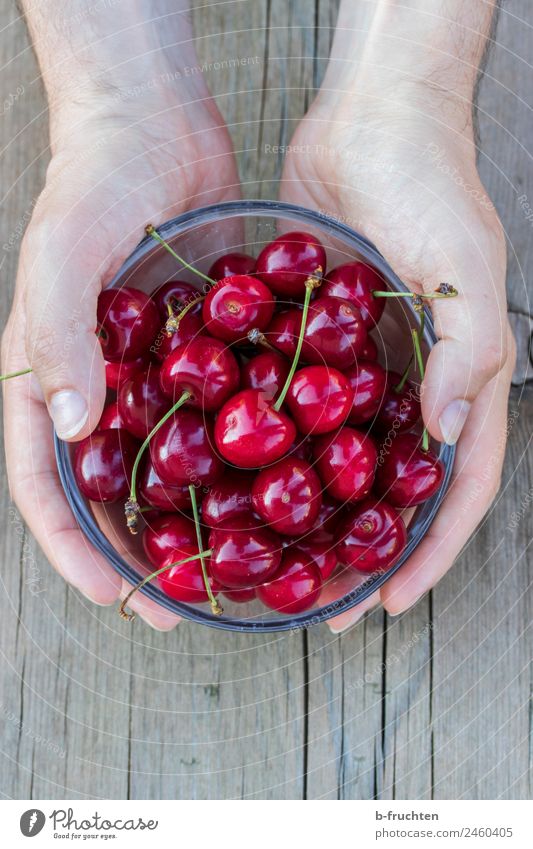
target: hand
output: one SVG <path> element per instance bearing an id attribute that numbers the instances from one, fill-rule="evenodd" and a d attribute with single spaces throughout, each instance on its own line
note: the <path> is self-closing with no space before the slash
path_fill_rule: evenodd
<path id="1" fill-rule="evenodd" d="M 10 491 L 23 516 L 51 563 L 65 579 L 98 604 L 111 604 L 126 591 L 119 576 L 83 537 L 64 497 L 56 470 L 50 415 L 60 436 L 74 442 L 88 435 L 97 424 L 105 401 L 104 362 L 95 332 L 97 296 L 141 238 L 148 222 L 159 223 L 191 207 L 234 198 L 238 183 L 228 133 L 207 92 L 195 78 L 193 93 L 180 86 L 172 86 L 172 101 L 163 89 L 123 100 L 112 97 L 87 98 L 74 114 L 68 110 L 53 114 L 52 157 L 44 190 L 39 198 L 22 245 L 13 308 L 2 341 L 2 369 L 4 374 L 32 366 L 35 373 L 5 382 L 5 440 Z M 175 625 L 178 619 L 137 593 L 132 605 L 153 626 L 165 630 Z"/>
<path id="2" fill-rule="evenodd" d="M 283 175 L 282 198 L 329 214 L 371 238 L 401 279 L 415 292 L 432 291 L 442 282 L 453 283 L 461 295 L 454 299 L 431 302 L 438 342 L 431 352 L 422 389 L 422 414 L 432 437 L 458 446 L 451 486 L 431 529 L 408 562 L 375 594 L 370 605 L 381 601 L 388 612 L 396 615 L 411 606 L 445 574 L 482 519 L 498 491 L 507 431 L 507 401 L 514 361 L 514 344 L 506 317 L 505 279 L 506 257 L 503 229 L 476 172 L 473 136 L 469 119 L 455 104 L 442 105 L 437 98 L 433 109 L 431 88 L 413 86 L 403 102 L 398 103 L 397 95 L 382 88 L 378 97 L 321 93 L 292 140 Z M 357 610 L 331 621 L 335 633 L 353 623 L 362 614 Z"/>

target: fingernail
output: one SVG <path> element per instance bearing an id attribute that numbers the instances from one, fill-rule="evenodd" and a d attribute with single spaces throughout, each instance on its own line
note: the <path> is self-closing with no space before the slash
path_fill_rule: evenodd
<path id="1" fill-rule="evenodd" d="M 457 441 L 462 431 L 472 405 L 467 401 L 463 399 L 456 399 L 447 406 L 442 413 L 439 419 L 439 425 L 445 442 L 450 445 L 454 445 Z"/>
<path id="2" fill-rule="evenodd" d="M 63 390 L 53 394 L 48 405 L 50 415 L 53 421 L 56 432 L 59 438 L 64 439 L 68 439 L 76 436 L 86 423 L 88 416 L 88 408 L 85 400 L 80 393 L 74 390 Z"/>
<path id="3" fill-rule="evenodd" d="M 364 610 L 356 616 L 352 621 L 337 628 L 332 624 L 328 623 L 328 626 L 332 634 L 337 635 L 344 632 L 358 623 L 364 614 Z"/>
<path id="4" fill-rule="evenodd" d="M 406 607 L 402 610 L 398 612 L 393 614 L 389 613 L 392 618 L 397 617 L 409 611 L 414 608 L 425 595 L 425 591 L 419 595 Z"/>

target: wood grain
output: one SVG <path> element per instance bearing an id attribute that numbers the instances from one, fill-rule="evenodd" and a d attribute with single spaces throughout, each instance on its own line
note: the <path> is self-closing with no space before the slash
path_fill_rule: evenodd
<path id="1" fill-rule="evenodd" d="M 531 387 L 513 389 L 508 453 L 500 498 L 456 565 L 427 600 L 393 621 L 378 610 L 340 638 L 321 625 L 307 633 L 253 637 L 222 634 L 187 623 L 169 635 L 152 632 L 138 621 L 128 630 L 112 610 L 94 607 L 53 573 L 16 515 L 6 485 L 0 490 L 2 587 L 0 602 L 0 722 L 2 726 L 0 794 L 7 798 L 343 798 L 530 798 L 532 793 L 531 662 L 532 599 L 528 543 L 533 535 L 530 504 L 533 472 L 529 447 L 533 399 Z M 208 80 L 233 135 L 246 197 L 275 197 L 282 158 L 262 155 L 264 143 L 285 144 L 322 78 L 336 15 L 336 4 L 327 0 L 249 0 L 198 6 L 195 15 L 199 59 L 213 62 L 229 57 L 257 57 L 253 64 L 209 73 Z M 519 197 L 533 198 L 532 173 L 527 133 L 531 126 L 531 70 L 526 63 L 532 20 L 528 0 L 507 0 L 480 97 L 481 167 L 483 178 L 502 216 L 510 244 L 509 295 L 512 308 L 531 313 L 526 273 L 532 263 L 531 226 Z M 0 223 L 2 285 L 1 318 L 5 322 L 14 281 L 20 235 L 43 183 L 48 158 L 45 101 L 25 32 L 10 0 L 0 0 L 2 99 L 21 91 L 3 117 L 0 169 L 3 200 Z"/>

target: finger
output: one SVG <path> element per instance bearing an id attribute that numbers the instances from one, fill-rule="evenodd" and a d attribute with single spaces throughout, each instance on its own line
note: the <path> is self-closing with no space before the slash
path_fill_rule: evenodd
<path id="1" fill-rule="evenodd" d="M 394 615 L 407 609 L 438 582 L 450 567 L 479 524 L 498 491 L 507 433 L 507 403 L 514 358 L 513 353 L 514 347 L 511 339 L 509 361 L 503 370 L 484 387 L 475 401 L 458 445 L 450 488 L 434 521 L 425 537 L 409 560 L 381 589 L 381 600 L 386 610 Z"/>
<path id="2" fill-rule="evenodd" d="M 141 593 L 137 592 L 131 598 L 126 607 L 127 612 L 134 612 L 146 622 L 151 627 L 160 631 L 172 631 L 181 620 L 181 617 L 167 610 L 163 607 Z M 132 587 L 128 582 L 123 581 L 120 598 L 124 599 Z"/>

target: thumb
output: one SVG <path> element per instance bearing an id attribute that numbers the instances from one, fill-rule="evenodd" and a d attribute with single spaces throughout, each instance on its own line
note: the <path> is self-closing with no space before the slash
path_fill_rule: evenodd
<path id="1" fill-rule="evenodd" d="M 45 223 L 31 223 L 22 247 L 18 281 L 25 301 L 26 323 L 25 345 L 28 361 L 38 380 L 57 434 L 62 439 L 82 439 L 96 427 L 105 401 L 105 368 L 100 344 L 96 335 L 96 307 L 103 272 L 107 273 L 109 261 L 105 250 L 78 220 L 75 230 L 69 225 L 67 217 L 63 220 L 50 216 Z"/>

